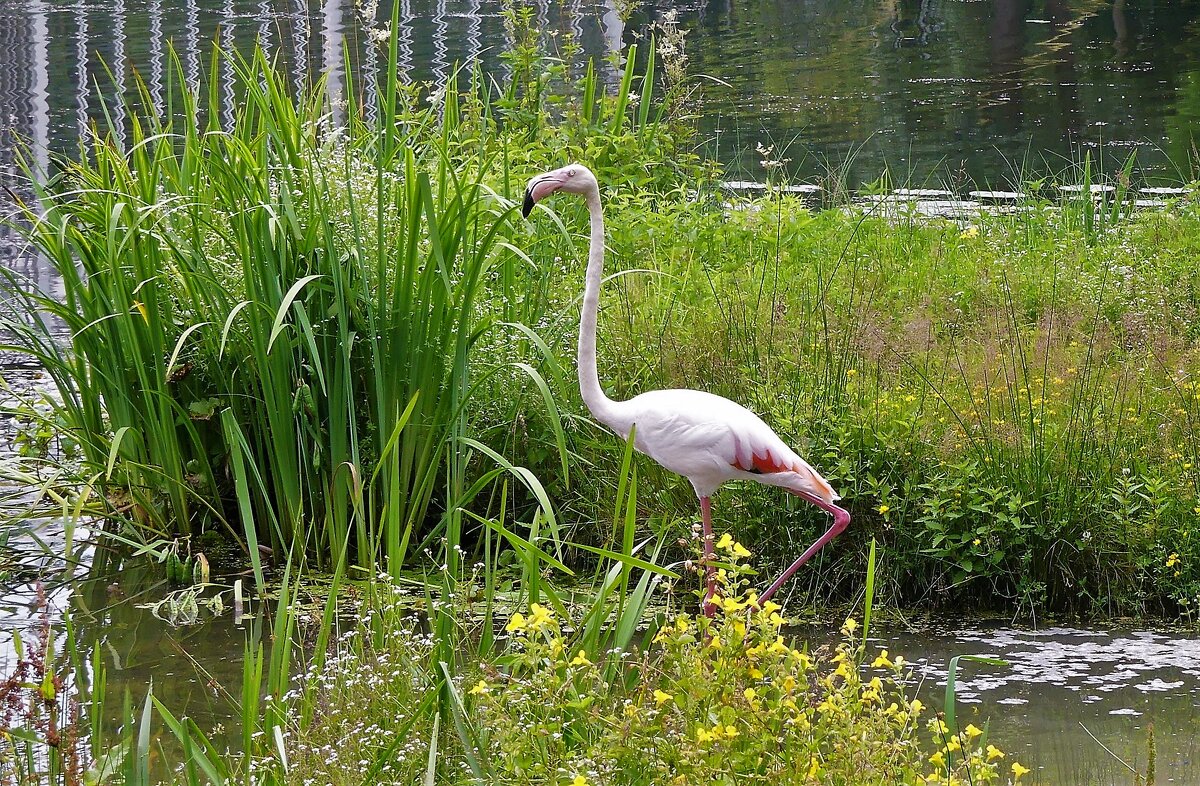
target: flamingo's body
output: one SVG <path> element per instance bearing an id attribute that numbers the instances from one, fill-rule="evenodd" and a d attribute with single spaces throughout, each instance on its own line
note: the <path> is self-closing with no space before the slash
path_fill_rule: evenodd
<path id="1" fill-rule="evenodd" d="M 596 368 L 596 327 L 604 251 L 604 230 L 598 183 L 591 171 L 580 165 L 570 165 L 532 179 L 526 192 L 523 213 L 527 217 L 535 202 L 559 190 L 584 195 L 590 211 L 591 235 L 578 349 L 579 382 L 583 399 L 594 417 L 619 436 L 627 438 L 632 429 L 635 436 L 635 448 L 691 482 L 700 502 L 704 529 L 704 552 L 708 563 L 713 548 L 710 497 L 725 481 L 744 479 L 778 487 L 809 501 L 835 516 L 833 525 L 758 598 L 764 602 L 802 565 L 849 524 L 849 513 L 834 504 L 838 496 L 829 483 L 775 434 L 757 415 L 731 400 L 706 392 L 684 389 L 650 391 L 623 402 L 609 399 L 599 384 Z M 704 612 L 711 615 L 715 581 L 709 564 Z"/>

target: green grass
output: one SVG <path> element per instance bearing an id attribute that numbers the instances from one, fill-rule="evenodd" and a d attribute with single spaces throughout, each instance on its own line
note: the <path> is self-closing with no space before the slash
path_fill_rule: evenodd
<path id="1" fill-rule="evenodd" d="M 78 454 L 56 472 L 72 471 L 109 518 L 150 541 L 225 529 L 241 541 L 262 584 L 259 544 L 336 568 L 344 552 L 356 566 L 398 571 L 420 553 L 454 564 L 461 548 L 496 551 L 496 520 L 549 541 L 556 561 L 587 560 L 566 541 L 611 548 L 649 534 L 667 543 L 688 530 L 695 506 L 686 485 L 639 458 L 646 526 L 632 534 L 610 515 L 621 446 L 590 423 L 578 402 L 571 366 L 582 256 L 583 211 L 564 205 L 559 224 L 519 222 L 511 208 L 527 176 L 569 156 L 592 162 L 605 183 L 613 276 L 604 295 L 602 376 L 617 396 L 672 385 L 703 388 L 748 403 L 835 481 L 855 513 L 855 524 L 795 586 L 806 600 L 848 599 L 857 594 L 870 536 L 886 549 L 878 591 L 883 602 L 1191 615 L 1200 593 L 1195 383 L 1197 213 L 1187 200 L 1166 213 L 1130 216 L 1117 201 L 1097 211 L 1080 199 L 1051 210 L 1035 197 L 1024 214 L 981 219 L 967 231 L 946 222 L 809 210 L 773 196 L 729 211 L 710 194 L 684 134 L 651 95 L 652 56 L 642 77 L 629 64 L 617 94 L 603 98 L 593 69 L 575 82 L 531 37 L 507 55 L 520 79 L 497 89 L 464 72 L 436 106 L 386 80 L 377 96 L 387 122 L 368 124 L 352 99 L 346 130 L 325 130 L 321 85 L 294 99 L 264 58 L 230 59 L 244 97 L 230 129 L 218 128 L 205 98 L 171 89 L 174 104 L 160 116 L 128 106 L 129 149 L 101 135 L 29 207 L 29 239 L 63 275 L 65 299 L 27 289 L 4 324 L 52 376 L 60 400 L 41 426 Z M 732 487 L 721 494 L 716 513 L 770 561 L 783 563 L 823 525 L 810 510 L 767 489 Z M 23 317 L 38 308 L 68 326 L 69 348 Z M 1088 159 L 1063 178 L 1088 183 L 1095 177 Z M 508 23 L 526 30 L 533 18 L 514 6 Z"/>
<path id="2" fill-rule="evenodd" d="M 813 602 L 856 595 L 872 536 L 886 549 L 877 590 L 885 602 L 930 605 L 971 603 L 1033 611 L 1064 608 L 1107 613 L 1190 613 L 1200 589 L 1195 419 L 1197 257 L 1200 253 L 1200 216 L 1193 202 L 1090 229 L 1064 211 L 986 218 L 968 231 L 948 222 L 809 212 L 795 201 L 767 199 L 730 211 L 680 202 L 655 203 L 616 191 L 608 196 L 612 268 L 632 271 L 607 287 L 601 331 L 601 376 L 619 397 L 656 387 L 700 387 L 748 403 L 832 479 L 855 515 L 854 525 L 797 584 Z M 745 485 L 722 491 L 714 508 L 720 523 L 780 563 L 815 536 L 824 524 L 807 507 L 768 490 Z M 647 469 L 647 486 L 671 491 L 658 508 L 688 518 L 695 503 L 684 484 Z"/>

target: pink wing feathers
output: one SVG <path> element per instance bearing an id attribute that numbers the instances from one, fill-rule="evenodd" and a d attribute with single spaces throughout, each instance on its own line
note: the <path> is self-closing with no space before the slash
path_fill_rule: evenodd
<path id="1" fill-rule="evenodd" d="M 780 439 L 769 426 L 750 410 L 725 398 L 704 392 L 684 389 L 648 391 L 628 401 L 614 402 L 612 416 L 603 421 L 618 435 L 626 436 L 632 426 L 636 425 L 636 448 L 668 469 L 691 480 L 699 496 L 706 496 L 724 482 L 735 479 L 749 479 L 794 491 L 802 491 L 832 503 L 838 496 L 829 483 Z"/>
<path id="2" fill-rule="evenodd" d="M 802 490 L 816 495 L 830 503 L 839 498 L 830 484 L 810 465 L 802 459 L 763 423 L 762 427 L 770 435 L 767 439 L 761 433 L 748 436 L 735 434 L 736 458 L 730 463 L 733 468 L 759 476 L 772 476 L 795 475 Z M 774 482 L 777 478 L 771 478 L 772 485 L 779 485 L 786 488 L 792 485 L 779 476 L 780 483 Z"/>

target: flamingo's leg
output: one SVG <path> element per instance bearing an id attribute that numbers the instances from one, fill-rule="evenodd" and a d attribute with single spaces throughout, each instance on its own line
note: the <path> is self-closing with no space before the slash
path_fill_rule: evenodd
<path id="1" fill-rule="evenodd" d="M 699 500 L 701 509 L 703 528 L 703 545 L 704 563 L 706 574 L 706 590 L 703 605 L 703 613 L 708 617 L 712 617 L 716 611 L 712 599 L 716 592 L 715 570 L 712 564 L 714 549 L 714 538 L 711 517 L 711 501 L 709 496 L 701 496 Z"/>
<path id="2" fill-rule="evenodd" d="M 815 542 L 759 596 L 759 603 L 767 600 L 811 558 L 818 551 L 831 540 L 845 530 L 850 520 L 850 514 L 842 508 L 805 492 L 791 492 L 833 515 L 834 521 L 828 530 Z"/>

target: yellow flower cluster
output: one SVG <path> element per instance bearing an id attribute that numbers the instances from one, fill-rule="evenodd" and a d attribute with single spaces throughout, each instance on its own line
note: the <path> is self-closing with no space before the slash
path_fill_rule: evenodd
<path id="1" fill-rule="evenodd" d="M 550 629 L 555 626 L 555 619 L 552 612 L 540 604 L 534 602 L 530 607 L 530 614 L 528 618 L 520 612 L 514 612 L 505 628 L 507 632 L 527 635 L 534 634 Z"/>
<path id="2" fill-rule="evenodd" d="M 549 742 L 563 732 L 563 717 L 600 724 L 610 735 L 597 751 L 619 751 L 642 762 L 647 750 L 663 746 L 673 750 L 672 770 L 660 769 L 662 783 L 701 783 L 713 772 L 743 773 L 754 769 L 764 756 L 796 768 L 812 782 L 839 776 L 848 767 L 842 752 L 821 742 L 842 735 L 879 741 L 878 763 L 917 771 L 929 782 L 953 786 L 998 782 L 1004 753 L 987 742 L 986 732 L 970 723 L 956 735 L 918 699 L 907 698 L 902 689 L 905 659 L 881 649 L 873 660 L 863 652 L 860 622 L 851 617 L 841 626 L 845 640 L 820 667 L 783 634 L 780 607 L 749 592 L 731 592 L 718 602 L 723 612 L 712 618 L 682 614 L 661 625 L 654 638 L 653 667 L 642 672 L 636 685 L 611 683 L 607 671 L 593 668 L 588 651 L 562 632 L 568 626 L 549 609 L 536 604 L 508 621 L 514 655 L 500 667 L 512 676 L 499 679 L 493 672 L 466 687 L 480 715 L 496 719 L 495 728 L 519 710 Z M 577 752 L 563 748 L 556 772 L 544 782 L 561 786 L 592 786 L 597 758 L 583 766 Z M 915 737 L 928 728 L 937 747 L 932 756 L 921 753 Z M 514 751 L 524 750 L 532 726 L 511 733 L 509 743 Z M 1029 770 L 1004 760 L 1014 781 Z M 733 539 L 721 549 L 736 556 Z M 573 708 L 564 717 L 558 706 Z M 867 665 L 882 672 L 862 672 Z"/>
<path id="3" fill-rule="evenodd" d="M 928 762 L 936 769 L 925 777 L 926 783 L 944 783 L 954 786 L 965 783 L 951 772 L 951 764 L 956 763 L 966 763 L 969 772 L 984 768 L 991 768 L 985 771 L 994 773 L 994 763 L 1005 757 L 1005 753 L 993 744 L 988 744 L 982 749 L 975 747 L 975 742 L 981 738 L 986 739 L 984 731 L 973 724 L 969 724 L 960 732 L 954 735 L 944 720 L 932 717 L 928 723 L 935 744 L 941 744 L 938 750 L 928 757 Z M 1031 770 L 1014 761 L 1011 766 L 1014 783 Z"/>
<path id="4" fill-rule="evenodd" d="M 751 552 L 741 544 L 734 540 L 729 533 L 724 533 L 716 544 L 716 549 L 725 551 L 735 558 L 745 558 L 751 556 Z"/>
<path id="5" fill-rule="evenodd" d="M 702 727 L 697 727 L 696 732 L 696 742 L 704 744 L 711 742 L 719 742 L 725 740 L 732 740 L 740 735 L 739 729 L 732 725 L 723 725 L 718 723 L 710 729 Z"/>

